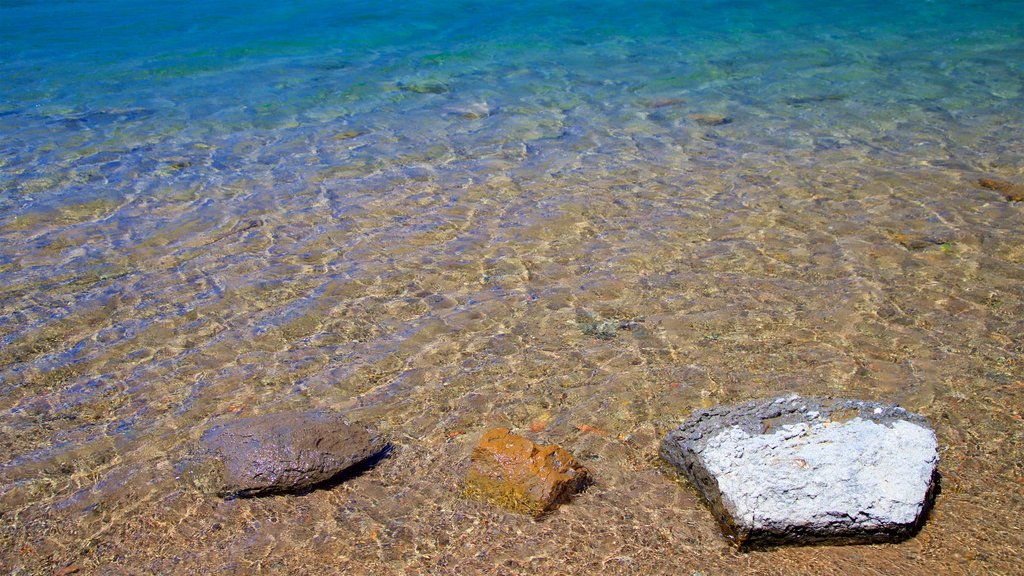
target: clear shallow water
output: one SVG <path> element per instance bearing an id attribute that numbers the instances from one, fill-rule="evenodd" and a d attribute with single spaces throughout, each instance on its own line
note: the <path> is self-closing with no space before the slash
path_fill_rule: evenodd
<path id="1" fill-rule="evenodd" d="M 980 176 L 1024 182 L 1024 5 L 1020 2 L 855 2 L 822 7 L 810 2 L 403 3 L 299 2 L 269 6 L 237 2 L 0 2 L 0 455 L 0 567 L 31 574 L 73 564 L 95 573 L 309 571 L 327 558 L 336 572 L 411 573 L 850 573 L 1014 572 L 1023 510 L 1022 207 L 974 184 Z M 706 509 L 655 457 L 659 437 L 695 407 L 785 392 L 893 399 L 930 417 L 943 444 L 944 492 L 923 534 L 899 546 L 815 548 L 736 554 L 725 546 Z M 350 483 L 303 497 L 221 502 L 178 485 L 173 468 L 207 426 L 239 416 L 310 407 L 350 410 L 395 438 L 396 455 Z M 459 480 L 473 442 L 491 425 L 506 425 L 569 448 L 591 468 L 599 483 L 551 518 L 538 524 L 460 497 Z M 638 322 L 606 340 L 585 329 L 587 315 Z"/>

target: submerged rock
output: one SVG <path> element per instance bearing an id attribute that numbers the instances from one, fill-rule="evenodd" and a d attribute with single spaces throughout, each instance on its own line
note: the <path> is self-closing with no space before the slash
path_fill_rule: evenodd
<path id="1" fill-rule="evenodd" d="M 847 543 L 889 541 L 910 537 L 923 521 L 936 489 L 938 456 L 935 435 L 925 419 L 894 405 L 862 401 L 817 399 L 794 396 L 698 411 L 665 437 L 661 447 L 661 456 L 681 470 L 706 498 L 724 530 L 740 546 L 825 542 Z"/>
<path id="2" fill-rule="evenodd" d="M 538 445 L 526 438 L 515 434 L 505 428 L 496 428 L 485 433 L 471 455 L 472 464 L 466 478 L 466 489 L 469 494 L 483 497 L 513 511 L 530 514 L 536 517 L 554 509 L 584 487 L 590 477 L 587 469 L 575 461 L 567 451 L 557 445 Z"/>
<path id="3" fill-rule="evenodd" d="M 462 118 L 469 120 L 476 120 L 486 118 L 492 114 L 492 109 L 486 102 L 480 101 L 475 102 L 463 103 L 451 107 L 450 111 Z"/>
<path id="4" fill-rule="evenodd" d="M 418 94 L 442 94 L 446 93 L 450 90 L 446 85 L 439 82 L 423 81 L 425 82 L 404 83 L 400 83 L 397 85 L 400 90 Z"/>
<path id="5" fill-rule="evenodd" d="M 638 327 L 640 322 L 644 322 L 644 318 L 626 319 L 607 319 L 586 310 L 578 310 L 576 318 L 577 325 L 583 334 L 589 335 L 601 339 L 610 339 L 615 338 L 619 330 L 632 330 Z"/>
<path id="6" fill-rule="evenodd" d="M 891 233 L 890 236 L 893 240 L 901 245 L 908 250 L 913 251 L 918 251 L 933 246 L 940 246 L 948 243 L 949 241 L 943 238 L 933 236 L 922 233 L 917 233 L 912 232 L 908 233 Z"/>
<path id="7" fill-rule="evenodd" d="M 654 109 L 678 106 L 679 105 L 685 103 L 685 100 L 681 98 L 664 98 L 662 99 L 658 99 L 647 101 L 645 104 L 646 107 Z"/>
<path id="8" fill-rule="evenodd" d="M 698 124 L 706 126 L 719 126 L 731 123 L 732 119 L 723 115 L 713 114 L 692 114 L 688 117 L 693 120 Z"/>
<path id="9" fill-rule="evenodd" d="M 350 467 L 373 457 L 383 455 L 389 445 L 385 439 L 364 425 L 347 423 L 340 414 L 320 412 L 280 413 L 242 419 L 212 428 L 201 437 L 202 451 L 198 462 L 192 469 L 193 482 L 206 490 L 222 496 L 252 496 L 303 491 L 333 478 Z"/>
<path id="10" fill-rule="evenodd" d="M 798 107 L 807 105 L 841 101 L 847 98 L 843 95 L 839 94 L 826 94 L 822 95 L 818 95 L 802 96 L 786 98 L 784 102 L 789 105 Z"/>
<path id="11" fill-rule="evenodd" d="M 1024 184 L 1017 184 L 1007 181 L 984 178 L 978 180 L 979 185 L 985 188 L 997 191 L 1003 194 L 1006 199 L 1012 201 L 1024 201 Z"/>

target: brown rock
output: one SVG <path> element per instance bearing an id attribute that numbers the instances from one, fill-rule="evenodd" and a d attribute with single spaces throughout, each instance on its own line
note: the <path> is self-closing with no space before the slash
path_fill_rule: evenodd
<path id="1" fill-rule="evenodd" d="M 943 245 L 948 241 L 919 233 L 910 233 L 890 233 L 890 237 L 905 248 L 912 251 L 918 251 L 936 245 Z"/>
<path id="2" fill-rule="evenodd" d="M 688 117 L 700 125 L 709 126 L 717 126 L 727 124 L 731 122 L 731 119 L 723 115 L 711 114 L 693 114 Z"/>
<path id="3" fill-rule="evenodd" d="M 567 451 L 556 445 L 539 445 L 504 428 L 496 428 L 485 433 L 471 455 L 472 464 L 466 478 L 467 493 L 485 498 L 513 511 L 530 514 L 537 517 L 555 508 L 584 487 L 589 478 L 588 470 L 575 461 Z"/>
<path id="4" fill-rule="evenodd" d="M 608 432 L 606 430 L 587 424 L 580 424 L 576 426 L 580 432 L 587 433 L 592 433 L 597 435 L 604 436 L 608 435 Z"/>
<path id="5" fill-rule="evenodd" d="M 1024 185 L 1001 180 L 983 178 L 978 180 L 978 184 L 982 187 L 1003 193 L 1006 199 L 1012 201 L 1024 201 Z"/>
<path id="6" fill-rule="evenodd" d="M 331 479 L 352 466 L 384 453 L 388 444 L 384 438 L 362 425 L 347 423 L 340 414 L 320 412 L 280 413 L 241 419 L 209 429 L 202 437 L 202 448 L 200 456 L 187 472 L 192 483 L 205 490 L 223 496 L 250 496 L 303 491 Z"/>

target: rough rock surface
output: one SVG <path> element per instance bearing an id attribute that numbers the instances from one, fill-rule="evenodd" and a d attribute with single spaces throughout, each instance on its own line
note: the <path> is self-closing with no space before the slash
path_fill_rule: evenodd
<path id="1" fill-rule="evenodd" d="M 198 466 L 193 469 L 194 483 L 221 496 L 249 496 L 302 491 L 329 480 L 348 468 L 384 452 L 388 444 L 386 440 L 365 426 L 347 423 L 340 414 L 320 412 L 280 413 L 242 419 L 212 428 L 201 437 L 202 448 Z"/>
<path id="2" fill-rule="evenodd" d="M 817 399 L 792 396 L 698 411 L 664 438 L 660 454 L 684 473 L 704 495 L 724 530 L 739 546 L 757 546 L 793 543 L 831 542 L 844 543 L 890 541 L 910 537 L 923 521 L 936 489 L 938 456 L 936 439 L 926 420 L 897 406 L 866 401 Z"/>
<path id="3" fill-rule="evenodd" d="M 471 455 L 471 466 L 466 478 L 467 493 L 481 496 L 514 511 L 539 516 L 555 508 L 584 487 L 588 480 L 588 470 L 574 460 L 566 450 L 556 445 L 538 445 L 526 438 L 515 434 L 505 428 L 496 428 L 485 433 Z"/>

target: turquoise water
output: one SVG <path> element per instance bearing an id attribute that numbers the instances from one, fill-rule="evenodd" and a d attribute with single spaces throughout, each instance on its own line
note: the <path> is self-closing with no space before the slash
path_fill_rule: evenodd
<path id="1" fill-rule="evenodd" d="M 831 574 L 855 563 L 879 573 L 1014 573 L 1021 547 L 1024 349 L 1024 230 L 1021 204 L 976 184 L 983 177 L 1024 184 L 1024 1 L 731 1 L 452 2 L 0 1 L 0 515 L 0 569 L 37 574 L 74 565 L 86 572 L 167 573 L 301 573 L 331 557 L 348 573 L 661 573 L 680 565 L 696 573 Z M 783 392 L 857 396 L 898 402 L 931 418 L 943 446 L 944 494 L 921 536 L 901 546 L 781 550 L 743 556 L 727 550 L 701 503 L 657 464 L 657 440 L 693 408 Z M 302 497 L 222 502 L 179 485 L 174 472 L 205 428 L 239 416 L 313 407 L 344 410 L 391 435 L 395 456 L 345 485 Z M 563 445 L 591 468 L 598 483 L 548 521 L 534 523 L 461 497 L 460 474 L 475 439 L 496 424 Z"/>
<path id="2" fill-rule="evenodd" d="M 146 162 L 138 147 L 190 157 L 189 145 L 215 139 L 296 139 L 321 137 L 320 131 L 347 127 L 389 134 L 360 139 L 360 151 L 323 149 L 324 162 L 352 160 L 372 166 L 431 145 L 448 160 L 473 159 L 507 143 L 574 138 L 617 130 L 672 130 L 677 117 L 649 112 L 650 103 L 684 98 L 691 109 L 757 117 L 762 133 L 785 130 L 792 146 L 803 140 L 842 138 L 835 133 L 862 130 L 868 140 L 886 138 L 900 121 L 942 129 L 991 122 L 993 128 L 1019 121 L 1021 8 L 1020 2 L 847 2 L 825 5 L 815 2 L 522 2 L 503 5 L 478 2 L 295 2 L 254 5 L 240 2 L 96 2 L 9 2 L 0 7 L 0 103 L 5 189 L 31 190 L 33 176 L 65 181 L 66 171 L 103 162 L 98 152 L 118 154 L 117 170 L 104 169 L 109 193 L 139 191 L 139 178 L 125 169 Z M 244 166 L 245 157 L 219 157 L 219 165 Z M 460 116 L 484 113 L 488 117 L 469 127 Z M 834 123 L 820 117 L 837 108 Z M 543 146 L 565 151 L 565 142 Z"/>

